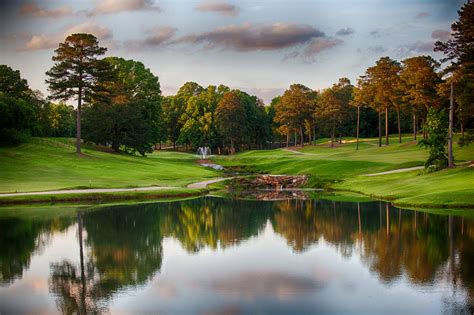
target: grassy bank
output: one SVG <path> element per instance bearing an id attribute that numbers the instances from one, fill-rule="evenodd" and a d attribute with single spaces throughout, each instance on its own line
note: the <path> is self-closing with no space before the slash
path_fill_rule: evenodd
<path id="1" fill-rule="evenodd" d="M 474 168 L 465 166 L 429 174 L 420 171 L 416 171 L 369 177 L 363 175 L 422 165 L 427 157 L 427 151 L 417 146 L 410 136 L 404 136 L 402 144 L 398 144 L 397 139 L 394 135 L 391 139 L 391 145 L 378 148 L 378 139 L 363 139 L 357 152 L 353 142 L 348 142 L 331 147 L 326 141 L 322 141 L 318 144 L 301 148 L 292 148 L 298 152 L 283 149 L 263 151 L 252 151 L 218 159 L 218 163 L 228 166 L 250 166 L 254 171 L 275 174 L 305 174 L 310 176 L 310 186 L 317 187 L 323 187 L 362 193 L 377 198 L 389 200 L 400 206 L 431 207 L 474 207 Z M 456 162 L 463 162 L 474 160 L 474 145 L 462 148 L 455 144 L 454 151 Z"/>
<path id="2" fill-rule="evenodd" d="M 100 151 L 98 147 L 84 146 L 84 154 L 79 156 L 74 151 L 74 139 L 36 138 L 27 143 L 14 147 L 6 147 L 0 148 L 0 193 L 58 190 L 62 189 L 101 188 L 115 188 L 156 186 L 185 187 L 187 184 L 218 176 L 219 172 L 199 166 L 196 162 L 196 155 L 162 151 L 151 154 L 146 157 L 133 156 Z"/>
<path id="3" fill-rule="evenodd" d="M 124 201 L 131 200 L 138 201 L 162 199 L 173 199 L 194 197 L 203 195 L 207 193 L 207 190 L 203 189 L 179 188 L 169 189 L 153 191 L 114 192 L 112 193 L 88 193 L 39 195 L 0 197 L 0 206 L 7 205 L 41 203 L 41 204 L 74 203 L 82 203 L 86 202 L 91 203 L 101 203 L 115 201 Z"/>

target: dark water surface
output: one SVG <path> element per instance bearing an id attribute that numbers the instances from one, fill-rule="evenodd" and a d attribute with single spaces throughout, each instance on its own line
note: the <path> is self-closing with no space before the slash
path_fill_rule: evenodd
<path id="1" fill-rule="evenodd" d="M 474 220 L 468 217 L 440 215 L 398 209 L 383 203 L 343 203 L 327 201 L 239 201 L 207 197 L 194 200 L 90 209 L 30 210 L 0 209 L 0 313 L 71 314 L 113 313 L 118 314 L 159 313 L 237 314 L 243 313 L 396 314 L 423 314 L 458 313 L 471 314 L 474 308 Z"/>

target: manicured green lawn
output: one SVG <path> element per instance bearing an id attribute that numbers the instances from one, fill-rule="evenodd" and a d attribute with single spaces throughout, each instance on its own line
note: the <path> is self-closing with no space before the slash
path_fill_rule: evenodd
<path id="1" fill-rule="evenodd" d="M 426 174 L 416 171 L 379 176 L 373 177 L 359 176 L 345 180 L 332 186 L 333 188 L 359 192 L 384 199 L 393 200 L 396 205 L 405 206 L 425 207 L 436 206 L 440 207 L 465 206 L 474 206 L 474 167 L 460 167 L 453 169 L 447 169 L 437 172 Z"/>
<path id="2" fill-rule="evenodd" d="M 250 166 L 256 171 L 278 174 L 305 174 L 310 176 L 310 186 L 323 186 L 332 188 L 364 193 L 375 197 L 389 199 L 400 205 L 425 206 L 474 206 L 474 168 L 465 166 L 450 170 L 427 174 L 421 171 L 416 171 L 370 177 L 361 175 L 381 172 L 415 166 L 422 166 L 428 154 L 426 150 L 417 146 L 407 134 L 403 139 L 402 144 L 398 144 L 398 136 L 392 136 L 389 146 L 377 147 L 378 139 L 362 139 L 358 151 L 355 150 L 355 143 L 343 143 L 331 148 L 327 142 L 321 141 L 315 146 L 307 146 L 302 149 L 298 148 L 299 154 L 284 149 L 261 151 L 250 151 L 228 157 L 219 158 L 218 163 L 229 166 L 235 166 L 239 165 Z M 474 145 L 462 148 L 455 144 L 453 152 L 458 163 L 474 160 Z"/>
<path id="3" fill-rule="evenodd" d="M 362 175 L 422 165 L 427 156 L 427 151 L 419 147 L 411 140 L 411 136 L 404 136 L 402 144 L 398 144 L 394 135 L 390 146 L 378 148 L 376 139 L 362 139 L 359 152 L 355 150 L 355 143 L 351 142 L 340 144 L 331 149 L 326 140 L 320 140 L 317 145 L 298 148 L 298 152 L 282 149 L 245 152 L 231 156 L 215 157 L 214 161 L 225 166 L 241 166 L 252 171 L 276 174 L 305 174 L 310 176 L 309 187 L 324 187 L 348 191 L 358 192 L 379 198 L 392 200 L 396 205 L 420 207 L 453 207 L 474 206 L 474 167 L 462 166 L 456 168 L 428 174 L 421 171 L 416 171 L 369 177 Z M 197 156 L 190 154 L 164 151 L 156 152 L 145 158 L 141 157 L 102 152 L 91 147 L 85 147 L 83 157 L 74 153 L 73 139 L 36 138 L 27 143 L 16 147 L 0 148 L 0 192 L 18 192 L 81 188 L 116 188 L 154 186 L 185 187 L 187 184 L 223 175 L 217 171 L 199 166 L 196 162 Z M 456 143 L 454 150 L 456 161 L 461 162 L 474 160 L 474 145 L 461 148 Z"/>
<path id="4" fill-rule="evenodd" d="M 163 151 L 142 157 L 102 152 L 91 148 L 83 148 L 84 156 L 79 156 L 74 152 L 73 139 L 35 138 L 29 142 L 15 147 L 6 147 L 0 148 L 0 193 L 10 192 L 43 191 L 49 190 L 81 188 L 115 188 L 149 186 L 176 186 L 183 187 L 190 183 L 218 176 L 218 172 L 199 166 L 196 162 L 197 157 L 191 154 L 177 153 Z"/>

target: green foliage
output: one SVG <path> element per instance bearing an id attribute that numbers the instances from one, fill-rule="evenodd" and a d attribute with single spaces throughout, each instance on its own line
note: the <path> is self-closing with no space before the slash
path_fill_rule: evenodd
<path id="1" fill-rule="evenodd" d="M 17 98 L 7 95 L 0 91 L 0 144 L 17 144 L 26 141 L 31 134 L 36 122 L 35 115 L 35 111 L 31 104 L 21 98 Z"/>
<path id="2" fill-rule="evenodd" d="M 109 145 L 117 152 L 121 150 L 131 153 L 137 152 L 142 155 L 153 152 L 154 146 L 161 138 L 163 131 L 161 119 L 161 92 L 158 78 L 140 62 L 113 57 L 103 59 L 115 72 L 115 80 L 104 83 L 106 87 L 102 89 L 110 92 L 110 99 L 106 101 L 96 101 L 89 104 L 84 108 L 84 139 L 98 144 Z"/>
<path id="3" fill-rule="evenodd" d="M 247 115 L 238 93 L 235 91 L 225 93 L 216 110 L 216 116 L 218 120 L 218 129 L 223 138 L 224 143 L 230 143 L 231 150 L 233 151 L 236 140 L 244 138 L 245 130 L 241 127 L 245 125 L 247 119 Z"/>
<path id="4" fill-rule="evenodd" d="M 21 78 L 20 72 L 18 70 L 14 70 L 6 65 L 0 65 L 0 91 L 12 97 L 17 98 L 24 98 L 30 91 L 26 80 Z"/>
<path id="5" fill-rule="evenodd" d="M 330 88 L 323 90 L 319 96 L 317 103 L 316 114 L 320 126 L 331 131 L 331 139 L 334 141 L 336 127 L 341 128 L 343 124 L 347 122 L 347 118 L 351 116 L 353 109 L 350 105 L 353 98 L 353 91 L 354 87 L 352 86 L 347 78 L 340 79 L 338 84 L 335 84 Z"/>
<path id="6" fill-rule="evenodd" d="M 426 148 L 429 148 L 429 156 L 425 163 L 425 168 L 431 171 L 440 170 L 448 166 L 448 160 L 446 147 L 448 139 L 447 116 L 443 110 L 437 110 L 431 107 L 428 111 L 427 120 L 423 128 L 428 134 L 428 138 L 420 140 L 419 145 Z"/>
<path id="7" fill-rule="evenodd" d="M 21 78 L 20 72 L 5 65 L 0 65 L 0 145 L 11 144 L 17 144 L 26 141 L 30 135 L 34 132 L 36 125 L 36 109 L 32 103 L 31 93 L 26 80 Z"/>
<path id="8" fill-rule="evenodd" d="M 435 43 L 435 51 L 442 51 L 445 55 L 443 62 L 448 61 L 452 61 L 448 71 L 452 71 L 461 72 L 468 68 L 472 69 L 474 61 L 474 30 L 472 26 L 474 23 L 474 2 L 470 2 L 465 4 L 458 12 L 459 16 L 459 20 L 452 24 L 451 28 L 452 30 L 452 37 L 446 42 L 439 41 Z"/>
<path id="9" fill-rule="evenodd" d="M 275 119 L 280 125 L 285 126 L 286 131 L 295 130 L 302 130 L 306 121 L 312 120 L 314 110 L 316 103 L 317 92 L 316 92 L 305 86 L 300 84 L 292 84 L 289 89 L 285 91 L 280 101 L 275 104 L 276 112 Z"/>
<path id="10" fill-rule="evenodd" d="M 403 66 L 400 75 L 401 79 L 400 86 L 404 94 L 403 99 L 406 103 L 412 106 L 414 111 L 439 106 L 439 101 L 437 93 L 437 85 L 442 81 L 436 71 L 441 65 L 429 56 L 415 56 L 417 57 L 408 58 L 402 61 Z"/>

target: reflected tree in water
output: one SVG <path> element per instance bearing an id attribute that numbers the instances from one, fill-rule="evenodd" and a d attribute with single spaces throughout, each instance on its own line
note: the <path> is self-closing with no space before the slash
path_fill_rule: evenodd
<path id="1" fill-rule="evenodd" d="M 13 217 L 11 217 L 0 220 L 0 229 L 1 233 L 0 242 L 0 285 L 5 285 L 11 283 L 16 279 L 21 278 L 24 270 L 28 268 L 33 254 L 41 251 L 48 242 L 53 234 L 58 231 L 62 231 L 68 227 L 71 221 L 69 218 L 42 219 L 42 218 L 29 219 Z"/>
<path id="2" fill-rule="evenodd" d="M 457 295 L 446 299 L 446 310 L 468 310 L 473 305 L 474 287 L 474 272 L 472 266 L 474 259 L 474 226 L 471 219 L 430 214 L 396 209 L 385 203 L 345 203 L 317 200 L 294 200 L 271 202 L 202 198 L 187 201 L 140 205 L 111 207 L 83 213 L 78 218 L 78 242 L 83 245 L 82 255 L 79 247 L 76 261 L 61 261 L 51 265 L 50 290 L 57 295 L 57 306 L 64 312 L 94 313 L 106 310 L 108 302 L 115 293 L 146 284 L 161 268 L 163 239 L 170 237 L 178 240 L 188 253 L 196 253 L 205 248 L 228 248 L 262 232 L 268 221 L 272 224 L 274 232 L 281 235 L 295 252 L 304 252 L 321 240 L 334 248 L 344 257 L 359 256 L 369 269 L 388 285 L 404 278 L 417 285 L 429 285 L 445 277 L 444 281 L 450 283 Z M 41 223 L 30 221 L 3 219 L 0 224 L 7 232 L 1 236 L 1 269 L 3 282 L 19 277 L 29 261 L 32 254 L 50 234 L 67 226 L 68 222 L 45 221 Z M 469 297 L 466 305 L 459 305 L 463 293 Z"/>

